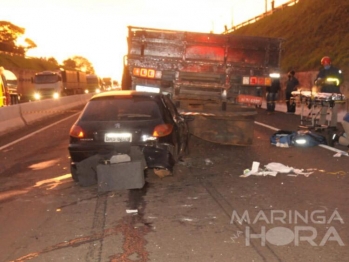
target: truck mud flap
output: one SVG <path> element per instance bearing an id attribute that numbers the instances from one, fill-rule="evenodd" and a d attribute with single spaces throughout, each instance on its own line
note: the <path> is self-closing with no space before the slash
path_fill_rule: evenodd
<path id="1" fill-rule="evenodd" d="M 254 122 L 257 112 L 255 108 L 231 103 L 223 103 L 208 101 L 205 102 L 196 100 L 183 100 L 178 104 L 182 110 L 181 114 L 185 115 L 189 115 L 193 117 L 193 121 L 188 121 L 189 129 L 191 134 L 204 140 L 215 143 L 230 145 L 236 145 L 247 146 L 253 144 Z"/>
<path id="2" fill-rule="evenodd" d="M 221 117 L 223 116 L 215 116 L 195 115 L 194 120 L 189 122 L 189 129 L 191 134 L 199 138 L 210 142 L 229 145 L 247 146 L 253 144 L 254 124 L 254 116 L 249 115 L 233 116 Z"/>

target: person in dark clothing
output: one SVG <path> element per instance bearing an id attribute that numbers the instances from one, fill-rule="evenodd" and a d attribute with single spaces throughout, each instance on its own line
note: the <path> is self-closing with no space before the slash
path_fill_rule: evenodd
<path id="1" fill-rule="evenodd" d="M 297 86 L 299 86 L 299 81 L 295 76 L 295 70 L 294 72 L 293 70 L 288 73 L 288 79 L 286 82 L 285 98 L 286 98 L 287 113 L 295 113 L 295 107 L 294 102 L 292 99 L 292 91 L 296 91 L 297 90 Z"/>
<path id="2" fill-rule="evenodd" d="M 317 87 L 319 88 L 319 92 L 324 93 L 341 93 L 340 86 L 343 82 L 343 76 L 341 70 L 333 66 L 330 57 L 326 56 L 321 59 L 321 63 L 323 67 L 318 73 L 316 78 L 314 82 Z M 321 110 L 319 122 L 320 125 L 325 125 L 327 112 L 329 107 L 332 107 L 332 110 L 330 126 L 336 128 L 337 122 L 338 104 L 334 103 L 333 105 L 329 106 L 323 106 Z"/>
<path id="3" fill-rule="evenodd" d="M 318 73 L 316 78 L 314 82 L 316 86 L 320 87 L 320 92 L 325 93 L 340 93 L 340 86 L 343 82 L 343 78 L 342 71 L 332 65 L 330 57 L 326 56 L 321 59 L 321 63 L 323 67 Z"/>
<path id="4" fill-rule="evenodd" d="M 266 94 L 267 110 L 268 114 L 273 113 L 275 110 L 275 104 L 278 97 L 278 94 L 281 88 L 280 80 L 279 77 L 276 77 L 272 79 L 272 81 L 271 86 L 267 86 L 266 90 Z"/>

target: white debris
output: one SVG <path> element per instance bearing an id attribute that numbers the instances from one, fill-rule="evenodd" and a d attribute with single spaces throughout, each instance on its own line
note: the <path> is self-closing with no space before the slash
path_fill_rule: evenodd
<path id="1" fill-rule="evenodd" d="M 304 175 L 306 177 L 310 177 L 308 176 L 314 172 L 303 172 L 303 169 L 293 169 L 293 173 L 295 173 L 297 175 Z"/>
<path id="2" fill-rule="evenodd" d="M 190 222 L 194 221 L 194 219 L 188 218 L 182 218 L 181 221 L 185 221 Z"/>
<path id="3" fill-rule="evenodd" d="M 307 177 L 314 172 L 302 172 L 305 170 L 301 169 L 296 169 L 292 167 L 287 166 L 280 163 L 278 163 L 272 162 L 266 165 L 265 164 L 265 169 L 261 169 L 260 170 L 259 165 L 261 163 L 253 161 L 252 167 L 251 170 L 247 169 L 244 170 L 244 174 L 239 177 L 247 177 L 251 175 L 262 176 L 267 176 L 267 175 L 271 176 L 275 176 L 279 173 L 289 174 L 287 175 L 290 176 L 294 176 L 303 175 Z"/>
<path id="4" fill-rule="evenodd" d="M 346 152 L 337 152 L 337 153 L 332 156 L 334 157 L 349 156 L 349 154 Z"/>
<path id="5" fill-rule="evenodd" d="M 206 158 L 205 161 L 206 165 L 212 165 L 213 163 L 210 159 Z"/>
<path id="6" fill-rule="evenodd" d="M 290 147 L 288 143 L 283 143 L 277 142 L 276 145 L 276 147 L 289 148 Z"/>
<path id="7" fill-rule="evenodd" d="M 280 173 L 290 173 L 293 169 L 294 168 L 290 167 L 284 165 L 280 163 L 277 163 L 273 162 L 271 163 L 270 163 L 266 165 L 265 166 L 266 169 Z"/>
<path id="8" fill-rule="evenodd" d="M 113 164 L 115 163 L 130 162 L 131 160 L 130 156 L 126 154 L 116 154 L 118 155 L 113 155 L 110 159 L 110 163 Z"/>
<path id="9" fill-rule="evenodd" d="M 274 176 L 276 176 L 277 172 L 265 170 L 261 170 L 259 167 L 260 163 L 255 161 L 252 163 L 252 167 L 251 170 L 247 169 L 244 170 L 244 174 L 240 176 L 243 177 L 247 177 L 251 175 L 265 176 L 269 175 Z"/>
<path id="10" fill-rule="evenodd" d="M 138 210 L 136 209 L 127 209 L 126 212 L 127 213 L 129 214 L 134 213 L 138 213 Z"/>
<path id="11" fill-rule="evenodd" d="M 337 153 L 333 156 L 335 157 L 339 157 L 343 155 L 344 156 L 349 156 L 349 152 L 346 152 L 330 146 L 321 144 L 319 146 L 335 152 Z"/>

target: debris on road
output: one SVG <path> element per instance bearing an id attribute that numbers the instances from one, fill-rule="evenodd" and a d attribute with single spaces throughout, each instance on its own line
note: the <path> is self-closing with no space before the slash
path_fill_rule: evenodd
<path id="1" fill-rule="evenodd" d="M 131 160 L 130 156 L 127 154 L 116 154 L 118 155 L 113 155 L 110 159 L 110 164 L 113 164 L 125 162 L 130 162 Z"/>
<path id="2" fill-rule="evenodd" d="M 254 161 L 252 165 L 252 166 L 251 170 L 247 169 L 244 170 L 244 174 L 239 177 L 247 177 L 251 175 L 261 176 L 265 176 L 269 175 L 274 177 L 279 173 L 287 174 L 290 176 L 294 176 L 303 175 L 307 177 L 314 172 L 306 172 L 305 173 L 303 169 L 294 169 L 296 168 L 286 166 L 280 163 L 277 163 L 273 162 L 266 165 L 265 164 L 265 169 L 259 168 L 260 163 Z"/>
<path id="3" fill-rule="evenodd" d="M 205 160 L 205 164 L 208 165 L 213 165 L 213 163 L 210 159 L 206 158 Z"/>
<path id="4" fill-rule="evenodd" d="M 341 176 L 348 174 L 344 171 L 339 171 L 335 172 L 329 172 L 326 174 L 337 175 L 343 175 Z"/>
<path id="5" fill-rule="evenodd" d="M 126 212 L 127 214 L 138 213 L 138 210 L 136 209 L 127 209 Z"/>
<path id="6" fill-rule="evenodd" d="M 158 169 L 154 168 L 153 170 L 154 174 L 161 178 L 163 178 L 167 176 L 173 175 L 173 174 L 170 170 L 164 169 Z"/>
<path id="7" fill-rule="evenodd" d="M 348 153 L 344 152 L 338 152 L 332 156 L 335 157 L 339 157 L 344 156 L 348 156 Z"/>
<path id="8" fill-rule="evenodd" d="M 349 152 L 347 152 L 340 150 L 336 148 L 325 145 L 321 145 L 323 144 L 319 145 L 319 146 L 334 152 L 336 152 L 336 154 L 332 157 L 348 156 L 349 156 Z"/>

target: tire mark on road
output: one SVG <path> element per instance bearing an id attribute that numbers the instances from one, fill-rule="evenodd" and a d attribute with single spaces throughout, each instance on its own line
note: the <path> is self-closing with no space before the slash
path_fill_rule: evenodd
<path id="1" fill-rule="evenodd" d="M 98 195 L 98 196 L 94 213 L 94 217 L 91 231 L 92 235 L 100 235 L 103 237 L 100 237 L 97 241 L 93 242 L 92 241 L 89 245 L 88 251 L 85 258 L 85 261 L 90 262 L 100 262 L 101 260 L 101 256 L 103 248 L 103 244 L 105 228 L 106 218 L 107 203 L 108 195 L 107 193 L 103 194 Z"/>

